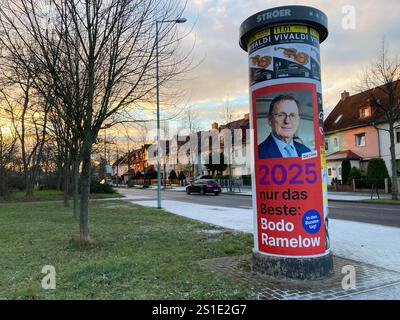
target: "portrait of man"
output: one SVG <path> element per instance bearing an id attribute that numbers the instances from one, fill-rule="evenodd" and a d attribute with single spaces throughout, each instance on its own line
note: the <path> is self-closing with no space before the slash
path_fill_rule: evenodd
<path id="1" fill-rule="evenodd" d="M 300 120 L 299 107 L 299 103 L 292 95 L 280 95 L 275 97 L 270 104 L 267 120 L 268 124 L 271 128 L 271 132 L 267 139 L 258 145 L 258 155 L 260 159 L 273 158 L 285 158 L 300 157 L 305 153 L 312 152 L 309 148 L 303 144 L 301 139 L 295 135 L 299 127 Z"/>

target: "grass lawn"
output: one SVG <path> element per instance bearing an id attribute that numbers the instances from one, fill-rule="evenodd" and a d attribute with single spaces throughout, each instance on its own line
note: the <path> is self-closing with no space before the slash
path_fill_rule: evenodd
<path id="1" fill-rule="evenodd" d="M 0 204 L 0 299 L 244 299 L 253 297 L 253 293 L 248 289 L 240 287 L 235 281 L 209 271 L 199 264 L 199 260 L 217 257 L 250 253 L 252 249 L 252 236 L 248 234 L 227 232 L 210 234 L 203 231 L 218 228 L 151 208 L 142 207 L 120 200 L 91 202 L 90 229 L 91 241 L 89 245 L 81 246 L 77 238 L 79 227 L 70 210 L 63 208 L 62 203 L 12 204 Z M 53 265 L 57 273 L 56 277 L 57 285 L 56 290 L 43 290 L 40 283 L 44 275 L 41 271 L 44 265 Z"/>
<path id="2" fill-rule="evenodd" d="M 12 193 L 8 199 L 3 202 L 25 202 L 48 201 L 58 201 L 63 200 L 63 192 L 58 190 L 34 190 L 33 197 L 29 198 L 25 197 L 26 193 L 24 191 L 20 191 Z M 122 195 L 118 193 L 114 193 L 112 194 L 92 194 L 91 197 L 93 199 L 98 199 L 111 198 L 122 197 Z"/>

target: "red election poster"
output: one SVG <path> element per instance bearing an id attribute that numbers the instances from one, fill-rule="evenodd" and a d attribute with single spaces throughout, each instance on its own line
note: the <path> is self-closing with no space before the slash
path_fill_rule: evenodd
<path id="1" fill-rule="evenodd" d="M 257 213 L 258 251 L 267 254 L 287 256 L 312 256 L 325 254 L 328 248 L 329 241 L 325 230 L 323 187 L 324 157 L 324 134 L 320 127 L 320 107 L 316 84 L 291 82 L 266 86 L 252 91 L 252 120 L 254 131 L 255 185 Z"/>

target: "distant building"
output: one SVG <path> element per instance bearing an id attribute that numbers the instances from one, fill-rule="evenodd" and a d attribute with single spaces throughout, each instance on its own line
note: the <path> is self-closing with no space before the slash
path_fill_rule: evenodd
<path id="1" fill-rule="evenodd" d="M 342 161 L 346 159 L 350 160 L 351 166 L 367 170 L 368 161 L 373 158 L 383 158 L 390 173 L 391 169 L 389 147 L 390 146 L 389 133 L 376 129 L 389 126 L 384 120 L 382 111 L 374 106 L 370 101 L 367 92 L 359 93 L 351 96 L 346 90 L 341 94 L 341 98 L 336 106 L 324 122 L 325 136 L 325 143 L 327 158 L 328 180 L 329 184 L 333 178 L 342 179 L 341 166 Z M 400 176 L 400 134 L 397 130 L 397 141 L 396 150 L 397 160 L 397 171 Z M 384 96 L 378 89 L 374 95 L 384 103 Z"/>
<path id="2" fill-rule="evenodd" d="M 112 164 L 113 174 L 115 176 L 123 177 L 126 182 L 130 177 L 134 176 L 139 172 L 143 174 L 149 167 L 152 167 L 148 160 L 148 150 L 151 144 L 145 144 L 140 147 L 129 152 L 118 159 Z"/>
<path id="3" fill-rule="evenodd" d="M 232 164 L 232 176 L 237 177 L 251 174 L 251 167 L 249 166 L 250 160 L 250 149 L 249 142 L 250 144 L 249 134 L 250 124 L 249 113 L 245 113 L 243 118 L 221 125 L 215 122 L 211 123 L 211 130 L 218 130 L 220 137 L 220 142 L 218 150 L 212 149 L 210 145 L 211 152 L 224 152 L 225 143 L 229 141 L 225 141 L 224 132 L 233 139 L 231 142 L 233 147 L 230 154 L 225 154 L 225 158 L 229 160 Z M 234 142 L 234 131 L 241 132 L 241 139 L 238 144 Z M 200 168 L 203 174 L 210 174 L 204 164 L 200 164 Z M 229 174 L 228 169 L 224 170 L 225 175 Z"/>
<path id="4" fill-rule="evenodd" d="M 250 123 L 248 112 L 242 119 L 237 120 L 221 125 L 215 122 L 211 124 L 211 129 L 208 131 L 201 131 L 193 133 L 193 137 L 197 137 L 197 155 L 188 153 L 189 163 L 180 163 L 178 155 L 183 149 L 181 148 L 191 141 L 189 137 L 183 138 L 183 142 L 175 137 L 173 139 L 165 141 L 160 141 L 161 155 L 160 162 L 162 174 L 162 178 L 168 179 L 169 173 L 173 170 L 178 174 L 181 170 L 186 176 L 191 178 L 202 175 L 207 175 L 211 174 L 207 169 L 204 159 L 208 159 L 208 154 L 216 152 L 224 152 L 225 144 L 229 142 L 224 139 L 232 139 L 233 148 L 230 155 L 225 155 L 227 159 L 232 158 L 232 175 L 238 177 L 251 174 L 251 169 L 249 165 L 250 153 L 249 143 L 250 141 L 249 133 Z M 126 154 L 115 161 L 113 165 L 113 174 L 122 176 L 127 180 L 126 176 L 133 176 L 138 172 L 144 173 L 146 169 L 151 166 L 156 169 L 157 160 L 156 145 L 147 144 Z M 218 148 L 213 148 L 210 137 L 208 142 L 201 140 L 212 131 L 218 135 Z M 241 138 L 237 144 L 233 137 L 236 129 L 236 133 L 241 132 Z M 202 143 L 208 144 L 208 148 L 202 149 Z M 229 173 L 227 168 L 224 173 L 225 176 Z M 193 177 L 189 176 L 193 170 Z M 225 138 L 224 133 L 227 135 Z"/>

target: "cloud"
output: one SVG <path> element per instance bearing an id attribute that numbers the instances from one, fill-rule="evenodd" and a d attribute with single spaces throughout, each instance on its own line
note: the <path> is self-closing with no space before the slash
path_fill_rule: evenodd
<path id="1" fill-rule="evenodd" d="M 345 90 L 352 92 L 360 76 L 360 71 L 377 56 L 384 35 L 392 52 L 398 52 L 400 48 L 400 41 L 398 31 L 398 14 L 400 10 L 400 2 L 396 0 L 383 0 L 379 2 L 373 0 L 359 1 L 342 0 L 338 1 L 316 1 L 292 1 L 292 3 L 317 7 L 328 15 L 329 23 L 329 37 L 321 46 L 323 95 L 326 109 L 330 109 L 338 102 L 341 92 Z M 191 87 L 192 105 L 200 104 L 205 101 L 218 101 L 223 102 L 228 94 L 234 99 L 247 98 L 248 86 L 248 75 L 247 54 L 238 46 L 239 28 L 240 24 L 248 17 L 257 12 L 268 8 L 287 4 L 287 1 L 255 0 L 251 1 L 241 0 L 195 0 L 188 8 L 191 16 L 196 16 L 197 20 L 194 30 L 197 41 L 195 50 L 198 57 L 203 57 L 203 63 L 192 73 L 193 80 L 186 84 Z M 342 26 L 342 21 L 344 17 L 342 10 L 344 5 L 353 5 L 356 13 L 356 30 L 345 30 Z"/>

